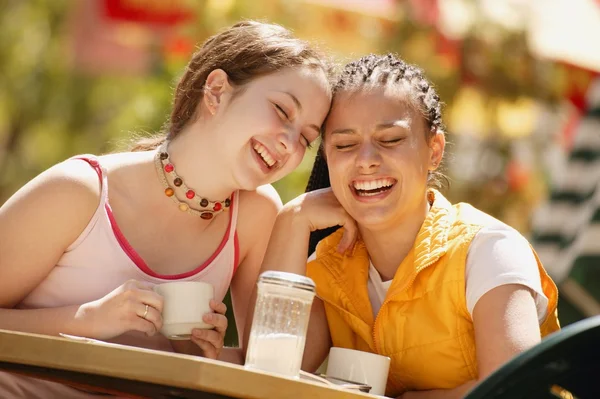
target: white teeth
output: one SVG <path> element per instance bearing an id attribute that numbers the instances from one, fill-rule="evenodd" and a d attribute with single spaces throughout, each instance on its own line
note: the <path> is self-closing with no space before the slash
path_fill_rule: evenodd
<path id="1" fill-rule="evenodd" d="M 390 178 L 385 178 L 383 179 L 379 179 L 367 181 L 354 181 L 353 185 L 356 190 L 376 190 L 382 188 L 386 188 L 390 187 L 394 184 L 394 180 Z"/>
<path id="2" fill-rule="evenodd" d="M 361 191 L 357 193 L 360 196 L 373 196 L 378 195 L 382 192 L 381 191 L 369 192 Z"/>
<path id="3" fill-rule="evenodd" d="M 253 148 L 261 157 L 269 167 L 272 167 L 275 163 L 276 161 L 272 158 L 267 150 L 264 146 L 259 143 L 256 143 Z"/>

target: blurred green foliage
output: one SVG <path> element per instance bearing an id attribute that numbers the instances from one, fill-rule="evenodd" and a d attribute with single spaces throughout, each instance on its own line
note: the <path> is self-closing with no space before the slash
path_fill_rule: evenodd
<path id="1" fill-rule="evenodd" d="M 0 76 L 0 205 L 26 182 L 53 164 L 79 153 L 92 153 L 99 154 L 125 148 L 130 138 L 136 135 L 158 132 L 169 115 L 173 88 L 188 59 L 166 59 L 157 45 L 152 72 L 143 76 L 110 74 L 90 75 L 72 68 L 71 63 L 68 25 L 69 12 L 74 3 L 68 0 L 1 0 L 0 5 L 0 62 L 2 72 Z M 285 202 L 303 190 L 311 160 L 306 159 L 298 172 L 276 185 Z M 189 28 L 187 34 L 196 37 L 199 42 L 226 22 L 202 19 Z"/>
<path id="2" fill-rule="evenodd" d="M 70 69 L 69 44 L 65 29 L 70 1 L 60 0 L 4 1 L 0 4 L 0 63 L 3 72 L 0 76 L 0 163 L 0 203 L 31 178 L 53 164 L 78 153 L 102 153 L 111 151 L 130 130 L 156 130 L 161 126 L 167 114 L 170 101 L 172 73 L 160 67 L 150 76 L 87 76 Z"/>

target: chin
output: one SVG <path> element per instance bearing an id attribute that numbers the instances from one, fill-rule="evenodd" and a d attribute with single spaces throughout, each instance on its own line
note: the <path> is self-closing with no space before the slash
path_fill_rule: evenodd
<path id="1" fill-rule="evenodd" d="M 382 217 L 365 217 L 361 218 L 363 219 L 357 220 L 357 224 L 361 227 L 370 230 L 378 230 L 383 229 L 389 226 L 391 221 L 389 217 L 388 218 Z"/>
<path id="2" fill-rule="evenodd" d="M 391 212 L 382 212 L 382 210 L 378 210 L 372 209 L 369 210 L 365 209 L 355 209 L 350 212 L 348 212 L 353 218 L 359 226 L 370 229 L 377 229 L 381 227 L 389 225 L 393 218 Z"/>
<path id="3" fill-rule="evenodd" d="M 256 178 L 256 176 L 243 175 L 241 176 L 237 176 L 235 179 L 236 182 L 239 190 L 248 191 L 254 191 L 260 186 L 265 183 L 258 182 Z"/>

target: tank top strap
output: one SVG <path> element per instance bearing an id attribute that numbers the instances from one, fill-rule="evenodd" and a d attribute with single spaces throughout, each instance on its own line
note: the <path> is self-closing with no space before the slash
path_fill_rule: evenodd
<path id="1" fill-rule="evenodd" d="M 232 196 L 231 215 L 228 243 L 233 243 L 234 254 L 233 267 L 233 274 L 234 276 L 239 265 L 239 244 L 237 232 L 237 223 L 239 211 L 239 191 L 235 191 Z"/>
<path id="2" fill-rule="evenodd" d="M 232 195 L 231 206 L 231 216 L 229 232 L 229 239 L 233 240 L 236 233 L 237 223 L 239 208 L 239 191 L 235 191 Z"/>
<path id="3" fill-rule="evenodd" d="M 69 160 L 79 160 L 87 162 L 97 173 L 101 187 L 100 200 L 97 208 L 89 223 L 79 236 L 66 250 L 66 253 L 76 248 L 87 236 L 97 222 L 100 216 L 104 213 L 108 197 L 108 190 L 107 171 L 100 163 L 97 156 L 90 154 L 84 154 L 71 157 Z"/>

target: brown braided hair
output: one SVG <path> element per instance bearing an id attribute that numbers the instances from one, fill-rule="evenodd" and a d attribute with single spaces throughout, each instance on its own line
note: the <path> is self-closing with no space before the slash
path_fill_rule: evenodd
<path id="1" fill-rule="evenodd" d="M 423 115 L 428 127 L 425 138 L 429 141 L 438 132 L 444 132 L 445 128 L 442 119 L 442 104 L 432 84 L 426 79 L 422 70 L 415 66 L 407 63 L 395 55 L 390 53 L 386 55 L 379 55 L 371 54 L 349 63 L 343 68 L 333 88 L 334 102 L 337 94 L 343 91 L 348 92 L 358 91 L 367 86 L 375 87 L 398 84 L 404 84 L 409 90 L 409 99 Z M 312 191 L 323 188 L 330 187 L 329 173 L 323 149 L 326 120 L 321 128 L 321 136 L 322 142 L 314 162 L 310 177 L 306 188 L 306 192 Z M 310 237 L 308 254 L 309 256 L 315 251 L 317 243 L 340 227 L 338 226 L 312 232 Z M 441 186 L 442 181 L 447 182 L 446 178 L 440 172 L 435 171 L 429 173 L 428 182 L 430 186 Z"/>

